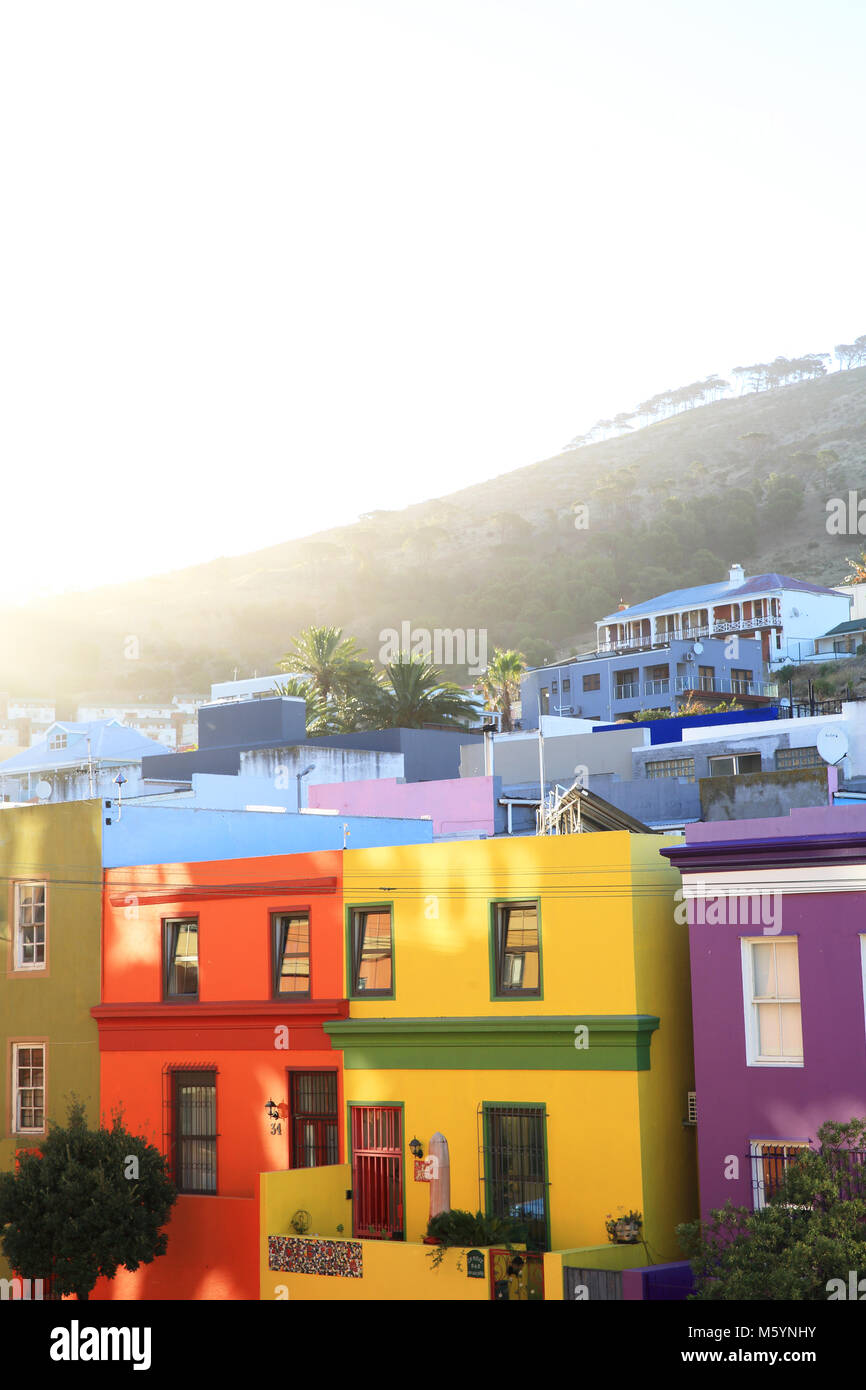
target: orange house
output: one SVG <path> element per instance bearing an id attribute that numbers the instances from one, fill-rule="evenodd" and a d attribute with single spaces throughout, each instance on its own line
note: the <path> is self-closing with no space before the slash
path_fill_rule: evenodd
<path id="1" fill-rule="evenodd" d="M 258 1176 L 261 1172 L 338 1162 L 344 1148 L 341 1052 L 334 1051 L 322 1023 L 347 1016 L 342 964 L 342 851 L 329 851 L 220 861 L 113 869 L 105 872 L 101 1003 L 91 1011 L 98 1024 L 103 1117 L 122 1109 L 125 1123 L 166 1153 L 180 1194 L 168 1228 L 168 1253 L 132 1275 L 121 1269 L 114 1281 L 100 1280 L 92 1297 L 130 1299 L 254 1299 L 258 1297 Z"/>

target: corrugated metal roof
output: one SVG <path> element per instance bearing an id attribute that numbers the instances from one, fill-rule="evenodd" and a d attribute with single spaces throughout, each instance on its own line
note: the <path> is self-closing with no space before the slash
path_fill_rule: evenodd
<path id="1" fill-rule="evenodd" d="M 853 632 L 866 631 L 866 617 L 858 619 L 846 621 L 837 625 L 828 631 L 824 636 L 829 636 L 833 635 Z"/>

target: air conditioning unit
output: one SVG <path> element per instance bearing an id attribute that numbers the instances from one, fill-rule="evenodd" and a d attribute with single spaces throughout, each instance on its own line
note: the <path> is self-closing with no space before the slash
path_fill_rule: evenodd
<path id="1" fill-rule="evenodd" d="M 689 1091 L 687 1094 L 687 1117 L 684 1121 L 684 1124 L 690 1126 L 696 1126 L 697 1122 L 697 1104 L 695 1091 Z"/>

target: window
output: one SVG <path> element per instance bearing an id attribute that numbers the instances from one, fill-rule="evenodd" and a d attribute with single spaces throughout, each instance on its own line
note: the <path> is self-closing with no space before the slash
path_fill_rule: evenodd
<path id="1" fill-rule="evenodd" d="M 804 1142 L 786 1143 L 763 1141 L 753 1141 L 750 1146 L 752 1169 L 753 1203 L 755 1211 L 763 1208 L 771 1197 L 777 1192 L 790 1161 L 807 1146 Z"/>
<path id="2" fill-rule="evenodd" d="M 539 709 L 541 714 L 549 714 L 550 693 L 548 687 L 540 688 L 539 695 Z"/>
<path id="3" fill-rule="evenodd" d="M 487 1215 L 515 1218 L 527 1225 L 527 1247 L 531 1250 L 548 1249 L 548 1212 L 545 1146 L 546 1113 L 543 1106 L 514 1106 L 486 1103 L 483 1107 L 484 1127 L 484 1169 Z"/>
<path id="4" fill-rule="evenodd" d="M 713 666 L 698 665 L 698 676 L 699 688 L 704 691 L 713 691 L 715 688 L 714 677 L 715 679 L 715 671 Z"/>
<path id="5" fill-rule="evenodd" d="M 59 731 L 50 735 L 48 742 L 49 750 L 56 751 L 65 749 L 67 746 L 67 733 Z"/>
<path id="6" fill-rule="evenodd" d="M 714 777 L 738 775 L 761 771 L 762 762 L 760 753 L 751 753 L 749 754 L 736 754 L 710 757 L 708 760 L 710 776 Z"/>
<path id="7" fill-rule="evenodd" d="M 584 692 L 596 691 L 600 690 L 600 673 L 595 673 L 582 676 L 582 688 Z"/>
<path id="8" fill-rule="evenodd" d="M 314 1071 L 310 1072 L 291 1072 L 290 1077 L 291 1126 L 291 1168 L 305 1168 L 339 1163 L 337 1102 L 337 1073 L 333 1071 Z"/>
<path id="9" fill-rule="evenodd" d="M 40 1133 L 44 1131 L 45 1107 L 45 1044 L 12 1043 L 12 1128 L 15 1133 Z"/>
<path id="10" fill-rule="evenodd" d="M 178 1071 L 172 1072 L 173 1092 L 173 1178 L 179 1193 L 216 1193 L 216 1072 L 212 1070 Z"/>
<path id="11" fill-rule="evenodd" d="M 797 938 L 778 938 L 772 941 L 763 938 L 759 940 L 746 939 L 742 942 L 746 1023 L 747 1060 L 750 1065 L 803 1065 L 803 1047 Z"/>
<path id="12" fill-rule="evenodd" d="M 571 688 L 571 680 L 568 678 L 564 678 L 562 682 L 562 690 L 563 696 L 570 694 Z"/>
<path id="13" fill-rule="evenodd" d="M 733 668 L 731 672 L 731 687 L 733 693 L 742 694 L 748 694 L 753 681 L 752 673 L 747 669 L 741 669 Z"/>
<path id="14" fill-rule="evenodd" d="M 691 782 L 695 782 L 695 765 L 693 757 L 678 758 L 649 761 L 645 764 L 647 778 L 680 778 Z"/>
<path id="15" fill-rule="evenodd" d="M 775 765 L 777 770 L 787 770 L 822 766 L 824 762 L 815 746 L 810 747 L 777 749 L 775 755 Z"/>
<path id="16" fill-rule="evenodd" d="M 45 968 L 46 924 L 46 884 L 34 883 L 16 883 L 14 901 L 14 970 L 36 970 Z"/>
<path id="17" fill-rule="evenodd" d="M 198 995 L 198 924 L 195 919 L 165 920 L 164 925 L 165 959 L 165 998 L 180 998 L 195 999 Z"/>
<path id="18" fill-rule="evenodd" d="M 541 996 L 540 943 L 537 903 L 499 903 L 493 905 L 494 957 L 495 978 L 493 984 L 493 996 Z"/>
<path id="19" fill-rule="evenodd" d="M 308 914 L 273 914 L 272 919 L 275 975 L 274 982 L 274 995 L 310 996 L 310 929 Z"/>
<path id="20" fill-rule="evenodd" d="M 351 990 L 353 995 L 393 997 L 393 950 L 391 912 L 390 907 L 352 910 L 351 955 L 352 967 Z"/>

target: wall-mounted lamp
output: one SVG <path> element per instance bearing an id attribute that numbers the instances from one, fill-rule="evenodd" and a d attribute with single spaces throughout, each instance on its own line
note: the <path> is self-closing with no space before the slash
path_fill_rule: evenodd
<path id="1" fill-rule="evenodd" d="M 267 1113 L 270 1120 L 275 1121 L 279 1119 L 279 1111 L 275 1102 L 271 1098 L 265 1105 L 266 1114 Z"/>
<path id="2" fill-rule="evenodd" d="M 410 1150 L 416 1159 L 421 1159 L 423 1156 L 423 1148 L 421 1143 L 417 1138 L 413 1138 L 409 1145 Z"/>

